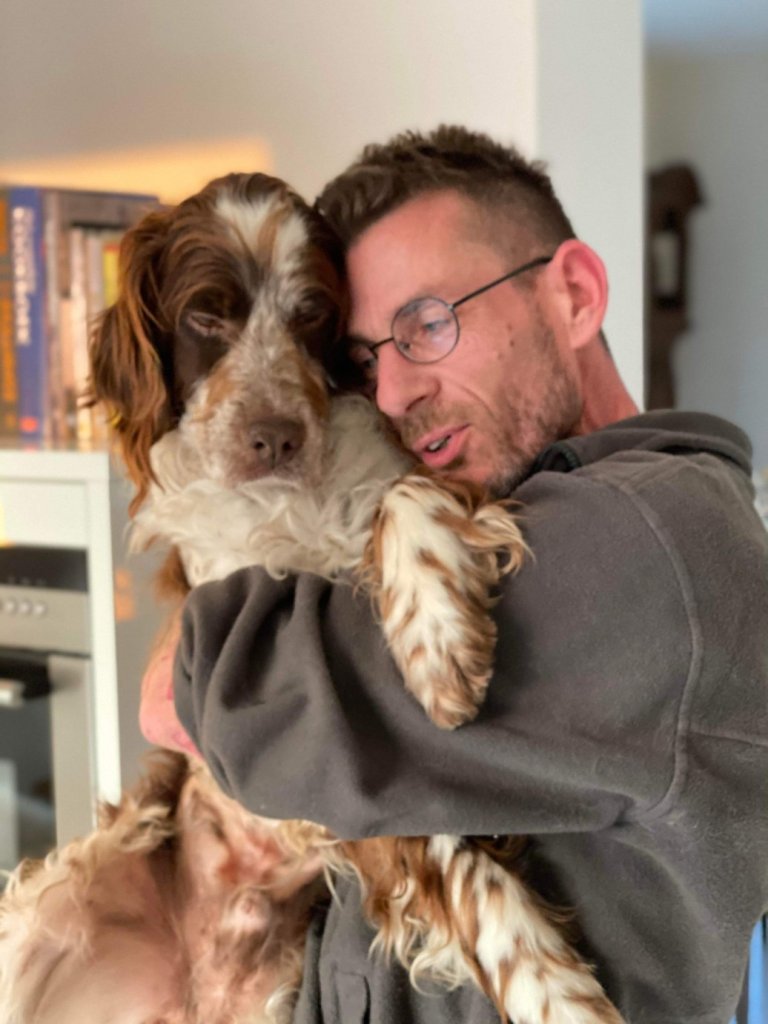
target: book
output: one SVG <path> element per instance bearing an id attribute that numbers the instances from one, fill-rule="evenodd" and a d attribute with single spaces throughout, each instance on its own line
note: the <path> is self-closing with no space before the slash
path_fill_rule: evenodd
<path id="1" fill-rule="evenodd" d="M 47 398 L 47 356 L 45 310 L 45 261 L 43 247 L 43 199 L 41 189 L 12 186 L 9 191 L 10 242 L 13 273 L 13 316 L 18 398 L 18 427 L 21 440 L 36 441 L 44 438 L 48 424 L 46 420 Z"/>
<path id="2" fill-rule="evenodd" d="M 0 187 L 0 436 L 16 436 L 18 432 L 18 402 L 16 360 L 13 314 L 13 268 L 11 252 L 10 221 L 10 198 L 8 189 Z"/>
<path id="3" fill-rule="evenodd" d="M 91 441 L 93 434 L 91 424 L 91 410 L 84 407 L 79 400 L 88 378 L 88 342 L 89 336 L 88 313 L 88 296 L 86 240 L 86 232 L 84 228 L 72 227 L 68 233 L 70 245 L 70 270 L 68 311 L 71 319 L 72 347 L 70 356 L 72 360 L 71 375 L 73 391 L 72 397 L 74 406 L 75 436 L 78 441 Z"/>
<path id="4" fill-rule="evenodd" d="M 89 340 L 96 328 L 102 312 L 116 301 L 118 292 L 118 260 L 120 244 L 123 232 L 107 228 L 87 229 L 85 236 L 86 270 L 86 311 L 87 335 Z M 109 437 L 108 417 L 102 407 L 98 405 L 89 409 L 91 438 L 95 441 L 107 441 Z"/>
<path id="5" fill-rule="evenodd" d="M 119 281 L 118 277 L 119 259 L 119 241 L 106 239 L 104 244 L 103 253 L 102 269 L 104 289 L 104 301 L 105 307 L 111 306 L 117 300 Z"/>
<path id="6" fill-rule="evenodd" d="M 11 186 L 7 187 L 9 256 L 7 269 L 11 280 L 13 353 L 16 363 L 5 372 L 0 361 L 0 385 L 14 380 L 18 399 L 15 419 L 10 407 L 3 427 L 3 404 L 0 396 L 0 431 L 15 432 L 25 441 L 104 440 L 103 415 L 81 406 L 88 370 L 88 340 L 96 317 L 115 296 L 115 261 L 120 238 L 145 212 L 158 205 L 155 196 L 47 188 Z M 3 263 L 0 255 L 0 343 L 2 347 L 2 283 Z"/>
<path id="7" fill-rule="evenodd" d="M 46 267 L 45 335 L 47 359 L 49 438 L 55 440 L 63 440 L 68 437 L 63 379 L 63 364 L 61 350 L 61 321 L 59 297 L 59 262 L 55 255 L 57 250 L 57 217 L 56 212 L 57 192 L 51 191 L 44 194 L 44 221 L 43 236 Z"/>

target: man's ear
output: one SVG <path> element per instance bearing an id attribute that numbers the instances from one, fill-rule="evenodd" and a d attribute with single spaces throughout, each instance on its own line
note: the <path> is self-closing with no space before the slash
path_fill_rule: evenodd
<path id="1" fill-rule="evenodd" d="M 559 317 L 566 327 L 571 348 L 576 350 L 596 339 L 601 331 L 608 300 L 608 285 L 606 271 L 602 259 L 587 245 L 575 238 L 562 243 L 558 248 L 550 265 L 548 277 L 554 284 L 554 295 Z"/>

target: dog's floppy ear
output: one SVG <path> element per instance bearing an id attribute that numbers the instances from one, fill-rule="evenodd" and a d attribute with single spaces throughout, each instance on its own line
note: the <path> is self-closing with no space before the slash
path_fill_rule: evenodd
<path id="1" fill-rule="evenodd" d="M 103 402 L 112 429 L 118 439 L 129 474 L 137 488 L 132 510 L 141 503 L 153 478 L 149 455 L 152 444 L 174 424 L 174 413 L 170 383 L 172 371 L 172 327 L 163 321 L 159 298 L 158 265 L 168 234 L 173 211 L 154 211 L 124 235 L 120 250 L 119 289 L 117 301 L 102 314 L 93 331 L 90 342 L 90 376 L 84 398 L 87 405 Z"/>

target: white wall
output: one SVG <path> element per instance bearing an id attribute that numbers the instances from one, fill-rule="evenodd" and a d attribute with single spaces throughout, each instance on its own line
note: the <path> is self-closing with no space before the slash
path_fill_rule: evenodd
<path id="1" fill-rule="evenodd" d="M 218 0 L 129 0 L 4 0 L 0 29 L 0 92 L 11 115 L 4 118 L 0 162 L 150 146 L 188 139 L 202 142 L 253 135 L 264 147 L 272 169 L 310 196 L 369 140 L 380 140 L 405 127 L 428 128 L 443 120 L 464 123 L 517 143 L 526 154 L 547 159 L 578 232 L 605 256 L 614 283 L 607 332 L 619 365 L 635 397 L 642 394 L 641 207 L 641 0 L 411 0 Z"/>
<path id="2" fill-rule="evenodd" d="M 642 14 L 640 4 L 629 0 L 546 0 L 538 5 L 537 40 L 539 57 L 537 87 L 539 106 L 535 152 L 549 162 L 555 185 L 579 235 L 599 252 L 608 266 L 610 289 L 605 331 L 610 347 L 636 402 L 642 404 L 643 311 L 642 307 L 643 255 L 643 133 L 636 128 L 643 125 L 643 77 Z"/>
<path id="3" fill-rule="evenodd" d="M 734 420 L 749 432 L 755 449 L 755 467 L 768 467 L 768 201 L 768 47 L 759 53 L 707 54 L 652 54 L 648 60 L 647 125 L 647 157 L 650 168 L 681 160 L 690 162 L 698 174 L 706 203 L 691 215 L 691 275 L 690 290 L 691 328 L 676 345 L 675 356 L 679 407 L 708 410 Z"/>
<path id="4" fill-rule="evenodd" d="M 526 149 L 533 140 L 532 83 L 535 57 L 533 47 L 535 0 L 482 0 L 471 8 L 464 0 L 329 0 L 325 4 L 310 0 L 129 0 L 4 0 L 0 36 L 0 87 L 5 95 L 15 95 L 23 114 L 3 124 L 3 147 L 15 156 L 68 152 L 253 134 L 268 143 L 274 155 L 274 169 L 310 196 L 365 144 L 406 127 L 429 126 L 446 117 L 520 140 Z"/>

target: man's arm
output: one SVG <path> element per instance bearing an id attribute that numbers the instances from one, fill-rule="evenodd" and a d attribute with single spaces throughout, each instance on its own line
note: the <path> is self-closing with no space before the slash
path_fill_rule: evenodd
<path id="1" fill-rule="evenodd" d="M 225 789 L 257 814 L 318 820 L 343 837 L 390 834 L 586 831 L 601 829 L 616 821 L 629 807 L 653 806 L 670 784 L 679 692 L 689 673 L 688 617 L 669 558 L 636 505 L 615 489 L 575 475 L 541 474 L 520 490 L 525 531 L 535 555 L 516 578 L 507 582 L 496 612 L 499 629 L 496 670 L 479 719 L 449 734 L 436 728 L 402 686 L 364 596 L 309 575 L 277 582 L 258 569 L 243 570 L 224 581 L 197 588 L 187 603 L 176 667 L 176 701 L 180 718 Z"/>
<path id="2" fill-rule="evenodd" d="M 158 746 L 198 756 L 199 752 L 180 722 L 176 713 L 173 696 L 173 663 L 181 636 L 181 609 L 173 615 L 167 627 L 158 639 L 142 680 L 139 722 L 142 733 L 147 741 Z"/>

